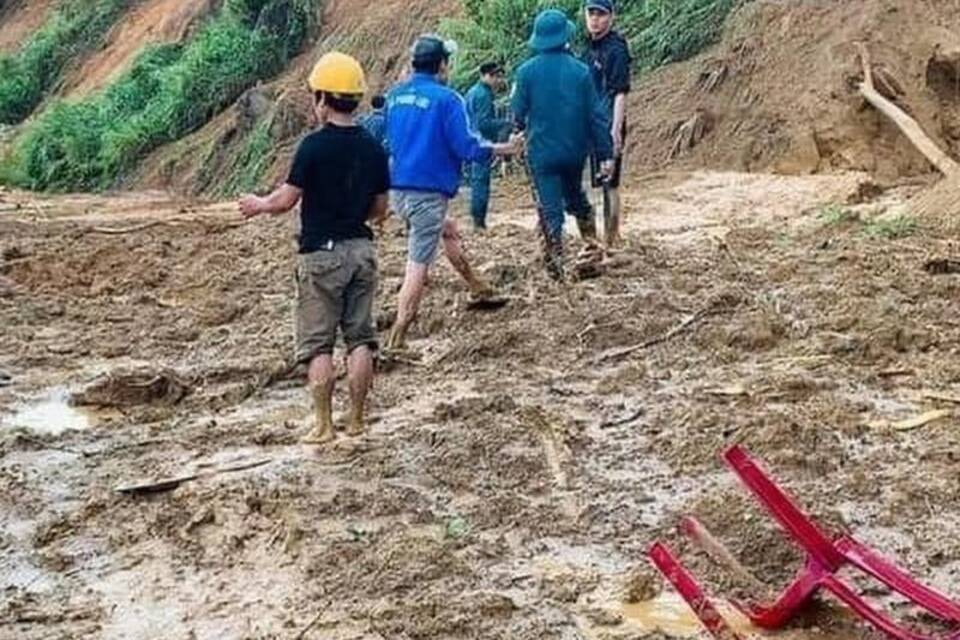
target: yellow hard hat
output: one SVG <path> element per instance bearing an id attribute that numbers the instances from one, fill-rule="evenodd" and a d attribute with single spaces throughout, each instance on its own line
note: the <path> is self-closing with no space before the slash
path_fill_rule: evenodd
<path id="1" fill-rule="evenodd" d="M 330 52 L 321 57 L 314 67 L 309 77 L 309 87 L 316 92 L 321 91 L 348 97 L 360 98 L 365 94 L 366 90 L 365 74 L 359 62 L 351 56 L 338 52 Z"/>

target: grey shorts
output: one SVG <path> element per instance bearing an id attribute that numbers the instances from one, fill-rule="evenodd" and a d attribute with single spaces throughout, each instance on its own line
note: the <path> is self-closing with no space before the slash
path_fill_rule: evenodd
<path id="1" fill-rule="evenodd" d="M 408 259 L 415 264 L 430 265 L 435 261 L 449 204 L 449 198 L 442 193 L 397 190 L 392 193 L 393 205 L 397 214 L 405 221 L 408 231 Z"/>
<path id="2" fill-rule="evenodd" d="M 335 345 L 338 328 L 342 331 L 345 342 L 349 351 L 364 345 L 377 349 L 377 342 L 372 317 L 377 281 L 376 251 L 372 241 L 365 239 L 352 239 L 336 243 L 332 249 L 298 255 L 297 268 L 296 354 L 297 362 L 308 362 L 318 355 L 332 354 Z"/>

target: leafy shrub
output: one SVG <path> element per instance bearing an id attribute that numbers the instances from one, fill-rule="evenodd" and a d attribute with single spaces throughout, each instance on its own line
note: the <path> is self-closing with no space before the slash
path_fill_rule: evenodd
<path id="1" fill-rule="evenodd" d="M 314 19 L 319 11 L 319 0 L 227 0 L 219 13 L 187 44 L 150 47 L 138 56 L 130 71 L 103 92 L 80 102 L 59 102 L 36 119 L 17 141 L 0 179 L 36 190 L 96 190 L 110 187 L 152 149 L 190 133 L 233 102 L 249 86 L 280 71 L 291 57 L 299 52 L 314 27 Z"/>
<path id="2" fill-rule="evenodd" d="M 637 71 L 647 71 L 667 63 L 682 60 L 695 54 L 716 39 L 728 14 L 743 0 L 621 0 L 617 5 L 618 14 L 616 27 L 629 41 Z M 498 60 L 512 69 L 528 56 L 526 44 L 536 12 L 546 8 L 560 8 L 581 24 L 581 38 L 583 33 L 582 4 L 579 0 L 465 0 L 466 17 L 444 21 L 440 31 L 458 41 L 461 51 L 454 69 L 453 84 L 462 89 L 475 80 L 478 66 L 486 60 Z M 575 48 L 585 48 L 585 40 L 575 44 Z"/>
<path id="3" fill-rule="evenodd" d="M 131 4 L 131 0 L 67 0 L 53 12 L 44 25 L 32 35 L 16 53 L 0 56 L 0 124 L 15 124 L 27 118 L 42 100 L 46 91 L 56 82 L 66 64 L 76 55 L 95 46 L 127 6 Z"/>

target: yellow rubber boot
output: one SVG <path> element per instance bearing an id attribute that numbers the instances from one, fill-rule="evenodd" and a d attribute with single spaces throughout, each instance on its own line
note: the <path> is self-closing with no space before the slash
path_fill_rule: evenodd
<path id="1" fill-rule="evenodd" d="M 315 422 L 314 427 L 301 442 L 305 444 L 319 445 L 331 442 L 336 438 L 332 416 L 332 398 L 321 385 L 314 385 L 311 390 L 314 402 L 315 414 Z"/>

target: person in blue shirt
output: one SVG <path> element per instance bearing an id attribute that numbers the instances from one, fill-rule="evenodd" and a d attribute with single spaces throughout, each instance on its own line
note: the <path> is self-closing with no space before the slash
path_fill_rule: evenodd
<path id="1" fill-rule="evenodd" d="M 480 79 L 466 94 L 465 99 L 470 125 L 485 140 L 492 142 L 499 141 L 503 132 L 510 127 L 509 120 L 496 118 L 495 101 L 496 93 L 504 88 L 503 69 L 499 63 L 487 62 L 480 66 Z M 486 229 L 486 222 L 489 205 L 492 163 L 488 161 L 481 161 L 470 164 L 471 205 L 470 213 L 476 229 Z"/>
<path id="2" fill-rule="evenodd" d="M 413 73 L 409 79 L 393 88 L 387 96 L 387 137 L 391 163 L 391 183 L 394 209 L 406 223 L 408 230 L 408 261 L 400 293 L 396 320 L 387 341 L 386 350 L 395 352 L 405 350 L 407 330 L 417 314 L 441 240 L 446 258 L 467 283 L 476 302 L 493 298 L 493 290 L 475 274 L 465 256 L 460 234 L 454 221 L 447 217 L 449 202 L 458 192 L 464 162 L 489 161 L 494 154 L 508 155 L 516 152 L 522 136 L 512 136 L 510 143 L 494 144 L 483 140 L 470 129 L 464 100 L 457 92 L 446 86 L 451 57 L 456 51 L 455 45 L 433 34 L 418 37 L 412 52 Z"/>
<path id="3" fill-rule="evenodd" d="M 359 117 L 357 120 L 358 125 L 362 127 L 382 146 L 386 146 L 386 116 L 385 112 L 386 100 L 383 95 L 376 95 L 371 100 L 371 111 Z"/>
<path id="4" fill-rule="evenodd" d="M 583 59 L 593 72 L 595 86 L 611 120 L 611 134 L 614 144 L 615 168 L 609 179 L 604 184 L 596 179 L 599 160 L 593 155 L 591 165 L 594 178 L 593 187 L 604 187 L 604 228 L 605 242 L 608 248 L 617 248 L 623 243 L 620 235 L 621 213 L 621 201 L 619 192 L 623 163 L 623 152 L 627 133 L 626 110 L 626 97 L 631 87 L 631 59 L 626 39 L 614 29 L 615 9 L 613 0 L 586 0 L 584 4 L 585 22 L 589 37 L 589 43 Z"/>
<path id="5" fill-rule="evenodd" d="M 600 173 L 608 177 L 613 169 L 613 144 L 608 116 L 596 91 L 590 69 L 570 53 L 569 44 L 577 28 L 560 10 L 545 10 L 537 16 L 529 45 L 537 54 L 518 69 L 511 104 L 518 128 L 526 131 L 527 157 L 534 185 L 544 242 L 546 266 L 550 275 L 557 280 L 563 280 L 563 237 L 564 209 L 576 218 L 581 235 L 590 244 L 596 244 L 595 215 L 582 186 L 581 180 L 588 155 L 593 151 L 601 161 Z"/>

